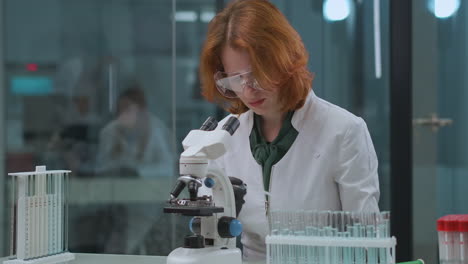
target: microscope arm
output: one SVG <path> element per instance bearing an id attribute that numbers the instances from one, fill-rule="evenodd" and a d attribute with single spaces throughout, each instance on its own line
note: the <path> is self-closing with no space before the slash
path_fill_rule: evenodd
<path id="1" fill-rule="evenodd" d="M 231 183 L 229 179 L 224 173 L 224 171 L 216 167 L 209 167 L 207 173 L 207 177 L 214 180 L 214 185 L 212 188 L 213 196 L 213 200 L 216 201 L 216 205 L 224 208 L 224 213 L 218 213 L 216 217 L 211 217 L 211 219 L 207 219 L 207 225 L 209 221 L 215 221 L 216 224 L 212 223 L 208 225 L 216 227 L 219 219 L 224 216 L 236 218 L 235 202 L 234 193 Z M 215 245 L 217 242 L 221 246 L 226 246 L 230 248 L 235 248 L 235 239 L 225 238 L 220 237 L 220 236 L 216 230 L 216 235 L 219 239 L 215 239 Z"/>
<path id="2" fill-rule="evenodd" d="M 216 167 L 208 167 L 207 178 L 212 178 L 215 182 L 215 184 L 212 189 L 213 189 L 213 200 L 217 202 L 217 206 L 221 206 L 224 207 L 224 213 L 222 213 L 223 216 L 236 217 L 236 211 L 234 191 L 230 179 L 224 173 L 222 170 Z"/>

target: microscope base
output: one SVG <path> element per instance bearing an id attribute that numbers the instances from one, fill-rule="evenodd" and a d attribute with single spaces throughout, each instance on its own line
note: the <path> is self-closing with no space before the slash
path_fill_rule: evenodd
<path id="1" fill-rule="evenodd" d="M 236 248 L 232 249 L 220 249 L 220 247 L 208 247 L 204 248 L 199 248 L 195 249 L 189 248 L 178 248 L 172 251 L 168 256 L 167 260 L 167 264 L 228 264 L 242 264 L 242 260 L 241 253 L 240 249 Z"/>

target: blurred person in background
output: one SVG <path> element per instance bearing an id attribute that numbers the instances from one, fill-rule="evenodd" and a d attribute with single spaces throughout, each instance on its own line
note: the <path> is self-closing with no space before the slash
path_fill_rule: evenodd
<path id="1" fill-rule="evenodd" d="M 137 178 L 143 180 L 148 180 L 149 187 L 155 180 L 157 185 L 164 186 L 166 180 L 170 181 L 173 175 L 174 155 L 170 146 L 170 133 L 163 121 L 149 111 L 144 92 L 138 83 L 134 82 L 121 93 L 117 99 L 116 117 L 100 131 L 96 164 L 96 176 L 118 178 L 122 177 Z M 141 201 L 128 202 L 111 206 L 109 213 L 112 219 L 120 219 L 110 231 L 104 247 L 104 252 L 109 253 L 144 254 L 149 251 L 145 242 L 148 237 L 153 237 L 153 233 L 161 233 L 162 225 L 155 228 L 154 223 L 161 221 L 162 215 L 160 208 L 160 203 L 164 203 L 167 193 L 161 193 L 162 197 L 158 197 L 158 193 L 151 190 L 149 194 L 142 193 L 143 196 L 149 196 L 153 198 L 151 202 Z M 129 189 L 128 196 L 132 195 Z"/>
<path id="2" fill-rule="evenodd" d="M 170 140 L 170 135 L 169 131 L 161 119 L 152 114 L 148 109 L 144 93 L 138 84 L 132 84 L 125 90 L 120 95 L 117 100 L 117 117 L 104 127 L 100 132 L 97 159 L 97 172 L 101 174 L 110 172 L 117 173 L 122 176 L 140 176 L 146 178 L 151 178 L 157 176 L 171 176 L 173 171 L 173 154 L 169 144 Z M 125 173 L 132 173 L 135 175 L 125 175 Z"/>

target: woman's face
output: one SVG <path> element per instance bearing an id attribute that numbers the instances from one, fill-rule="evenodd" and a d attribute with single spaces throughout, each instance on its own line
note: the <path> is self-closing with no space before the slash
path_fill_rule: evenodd
<path id="1" fill-rule="evenodd" d="M 138 105 L 130 100 L 126 99 L 127 98 L 123 98 L 119 101 L 118 110 L 119 108 L 119 113 L 117 119 L 118 123 L 123 127 L 126 128 L 130 128 L 135 127 L 139 116 L 140 112 Z"/>
<path id="2" fill-rule="evenodd" d="M 281 114 L 280 106 L 278 98 L 278 90 L 267 87 L 261 87 L 269 90 L 258 90 L 246 85 L 242 92 L 236 92 L 236 94 L 239 98 L 246 106 L 257 114 L 263 116 L 273 116 L 277 114 Z M 237 51 L 226 45 L 222 52 L 221 57 L 222 63 L 224 67 L 224 71 L 229 74 L 229 73 L 244 72 L 251 69 L 250 61 L 248 53 L 244 51 Z"/>

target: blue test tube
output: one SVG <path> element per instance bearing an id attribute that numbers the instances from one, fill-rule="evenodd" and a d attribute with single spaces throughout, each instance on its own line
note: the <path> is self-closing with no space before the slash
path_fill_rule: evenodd
<path id="1" fill-rule="evenodd" d="M 355 255 L 355 263 L 358 264 L 364 264 L 364 258 L 363 249 L 359 247 L 355 247 L 354 249 Z M 356 223 L 352 228 L 352 232 L 351 233 L 353 238 L 362 238 L 361 232 L 362 230 L 361 225 L 360 223 Z"/>
<path id="2" fill-rule="evenodd" d="M 317 249 L 318 263 L 323 264 L 321 263 L 326 263 L 326 247 L 322 246 L 319 246 Z M 318 236 L 320 237 L 324 237 L 326 236 L 326 232 L 324 228 L 320 228 L 318 231 Z"/>
<path id="3" fill-rule="evenodd" d="M 288 249 L 289 249 L 288 245 L 282 244 L 283 245 L 279 245 L 278 252 L 279 258 L 278 256 L 279 263 L 287 263 L 287 261 L 288 255 L 287 257 Z M 284 228 L 280 231 L 280 236 L 283 237 L 283 238 L 288 236 L 289 230 L 290 229 Z"/>
<path id="4" fill-rule="evenodd" d="M 350 247 L 345 247 L 343 251 L 343 264 L 353 264 L 354 262 L 354 250 Z M 353 229 L 349 226 L 347 227 L 348 231 L 344 232 L 343 234 L 345 238 L 349 239 L 352 236 L 349 230 Z"/>
<path id="5" fill-rule="evenodd" d="M 305 263 L 305 246 L 301 245 L 296 245 L 295 248 L 295 256 L 296 262 L 293 263 L 301 263 L 299 264 Z M 301 237 L 305 236 L 305 232 L 301 230 L 302 231 L 296 231 L 294 232 L 295 236 L 297 236 Z"/>
<path id="6" fill-rule="evenodd" d="M 365 225 L 361 223 L 359 233 L 361 240 L 364 239 L 366 239 L 366 227 Z M 363 247 L 359 247 L 361 248 L 358 248 L 362 257 L 362 264 L 365 264 L 366 262 L 366 249 Z M 363 220 L 365 216 L 363 212 Z"/>
<path id="7" fill-rule="evenodd" d="M 331 263 L 338 263 L 337 258 L 337 247 L 332 245 L 332 246 L 329 247 L 329 253 L 328 251 L 330 262 Z M 332 240 L 336 240 L 337 238 L 337 229 L 333 227 L 328 227 L 327 230 L 327 237 Z"/>
<path id="8" fill-rule="evenodd" d="M 309 246 L 307 252 L 307 263 L 311 263 L 314 264 L 318 263 L 317 259 L 317 247 L 311 246 Z M 309 237 L 317 236 L 317 228 L 313 226 L 307 226 L 305 235 Z"/>
<path id="9" fill-rule="evenodd" d="M 386 226 L 386 233 L 387 237 L 390 237 L 390 218 L 391 216 L 389 211 L 385 211 L 381 213 L 382 215 L 383 220 Z"/>
<path id="10" fill-rule="evenodd" d="M 379 251 L 379 255 L 380 263 L 383 264 L 388 264 L 388 258 L 386 248 L 380 248 Z M 386 231 L 387 227 L 386 227 L 385 223 L 380 223 L 378 226 L 378 234 L 380 238 L 386 238 L 387 236 Z"/>
<path id="11" fill-rule="evenodd" d="M 343 253 L 344 247 L 336 247 L 336 253 L 335 251 L 336 257 L 336 262 L 334 263 L 339 263 L 339 264 L 343 263 Z M 338 240 L 342 240 L 344 236 L 344 232 L 338 232 L 336 238 Z"/>
<path id="12" fill-rule="evenodd" d="M 375 248 L 369 248 L 367 249 L 368 253 L 368 262 L 369 264 L 374 263 L 378 263 L 377 260 L 377 249 Z M 368 225 L 367 228 L 367 238 L 370 239 L 375 238 L 375 227 L 372 225 Z"/>
<path id="13" fill-rule="evenodd" d="M 290 264 L 295 264 L 297 262 L 296 259 L 297 258 L 296 249 L 297 245 L 288 245 L 288 255 L 287 262 L 284 262 Z M 288 235 L 290 236 L 294 236 L 294 231 L 292 230 L 290 230 Z"/>

